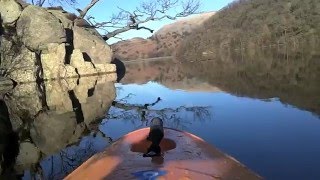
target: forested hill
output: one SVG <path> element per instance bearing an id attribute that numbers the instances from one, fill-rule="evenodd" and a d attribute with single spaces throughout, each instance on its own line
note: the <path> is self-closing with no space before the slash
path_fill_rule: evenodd
<path id="1" fill-rule="evenodd" d="M 307 44 L 312 46 L 316 46 L 320 44 L 320 0 L 237 0 L 221 10 L 206 22 L 203 27 L 194 32 L 185 42 L 180 53 L 185 55 L 197 55 L 194 53 L 201 53 L 205 52 L 214 53 L 218 50 L 225 49 L 249 48 L 288 44 L 293 47 L 297 48 L 303 44 Z"/>

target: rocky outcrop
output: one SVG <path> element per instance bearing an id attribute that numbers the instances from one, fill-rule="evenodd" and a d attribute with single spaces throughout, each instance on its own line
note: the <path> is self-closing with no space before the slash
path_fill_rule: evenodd
<path id="1" fill-rule="evenodd" d="M 12 80 L 9 79 L 4 77 L 0 77 L 0 91 L 1 93 L 1 88 L 7 86 L 9 86 L 9 88 L 13 88 L 13 84 L 14 85 L 12 81 Z M 6 89 L 5 87 L 4 89 Z"/>
<path id="2" fill-rule="evenodd" d="M 74 37 L 73 41 L 74 45 L 74 48 L 79 50 L 84 53 L 84 57 L 86 61 L 90 61 L 94 63 L 95 64 L 101 64 L 110 63 L 112 54 L 111 49 L 110 47 L 105 45 L 105 41 L 103 40 L 101 36 L 95 29 L 91 28 L 85 28 L 76 26 L 75 25 L 73 29 Z"/>
<path id="3" fill-rule="evenodd" d="M 64 30 L 63 26 L 55 16 L 44 9 L 40 7 L 30 5 L 24 8 L 16 24 L 16 28 L 18 37 L 20 37 L 24 45 L 30 50 L 35 52 L 48 49 L 48 45 L 52 43 L 56 43 L 61 44 L 66 42 L 66 34 Z"/>
<path id="4" fill-rule="evenodd" d="M 0 8 L 1 26 L 4 32 L 0 39 L 1 46 L 0 49 L 1 58 L 0 69 L 5 69 L 5 75 L 17 83 L 33 82 L 37 80 L 46 80 L 68 78 L 83 76 L 88 76 L 116 72 L 116 67 L 110 63 L 113 55 L 110 48 L 96 30 L 84 25 L 88 24 L 85 20 L 80 18 L 61 9 L 44 8 L 22 3 L 22 2 L 14 0 L 0 0 Z"/>
<path id="5" fill-rule="evenodd" d="M 6 25 L 11 25 L 15 23 L 19 17 L 21 13 L 22 9 L 22 7 L 16 2 L 15 1 L 1 0 L 0 3 L 0 7 L 1 17 L 3 21 L 2 23 Z"/>
<path id="6" fill-rule="evenodd" d="M 75 114 L 71 111 L 61 114 L 57 113 L 53 111 L 50 111 L 46 113 L 41 113 L 36 117 L 34 121 L 33 126 L 30 130 L 30 134 L 33 141 L 40 150 L 46 154 L 52 154 L 56 152 L 62 148 L 67 144 L 69 139 L 72 136 L 74 128 L 75 130 L 77 125 Z"/>
<path id="7" fill-rule="evenodd" d="M 175 55 L 176 51 L 180 45 L 183 39 L 185 39 L 192 31 L 196 29 L 200 26 L 209 18 L 215 14 L 215 12 L 210 12 L 206 13 L 203 13 L 180 19 L 173 23 L 164 26 L 159 30 L 153 34 L 150 38 L 146 39 L 140 38 L 134 38 L 129 40 L 121 41 L 112 45 L 112 49 L 114 49 L 117 57 L 124 60 L 142 59 L 158 57 L 169 56 Z"/>
<path id="8" fill-rule="evenodd" d="M 16 163 L 15 168 L 16 172 L 21 173 L 26 169 L 29 169 L 40 160 L 41 155 L 40 151 L 33 143 L 29 142 L 22 142 L 20 145 L 20 150 L 18 155 L 16 159 Z"/>

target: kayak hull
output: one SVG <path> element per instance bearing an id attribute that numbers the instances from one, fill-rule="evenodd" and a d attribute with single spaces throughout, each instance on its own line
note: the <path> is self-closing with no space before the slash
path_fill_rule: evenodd
<path id="1" fill-rule="evenodd" d="M 64 179 L 137 179 L 136 174 L 144 171 L 157 170 L 165 173 L 156 179 L 244 179 L 248 180 L 253 179 L 262 179 L 262 178 L 231 157 L 227 155 L 210 145 L 200 138 L 189 133 L 167 128 L 164 129 L 164 138 L 160 144 L 162 155 L 161 157 L 143 157 L 142 154 L 146 152 L 151 143 L 146 140 L 149 132 L 149 128 L 143 128 L 130 133 L 124 136 L 114 143 L 103 152 L 96 154 L 71 173 Z"/>

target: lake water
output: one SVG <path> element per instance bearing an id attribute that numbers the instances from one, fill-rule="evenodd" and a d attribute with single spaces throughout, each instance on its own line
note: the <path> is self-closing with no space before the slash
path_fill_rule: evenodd
<path id="1" fill-rule="evenodd" d="M 319 57 L 315 55 L 307 55 L 284 56 L 267 54 L 258 58 L 242 58 L 232 57 L 200 62 L 180 62 L 169 60 L 138 61 L 125 63 L 126 73 L 119 83 L 113 84 L 109 77 L 89 77 L 78 80 L 58 82 L 48 82 L 41 84 L 30 84 L 19 86 L 9 93 L 1 105 L 2 109 L 7 108 L 10 114 L 1 111 L 4 121 L 0 127 L 8 127 L 15 129 L 14 133 L 8 128 L 2 133 L 8 138 L 17 137 L 16 143 L 3 139 L 4 144 L 11 144 L 13 150 L 20 146 L 20 152 L 16 162 L 6 160 L 7 164 L 14 163 L 18 174 L 24 179 L 30 179 L 32 175 L 38 177 L 42 176 L 46 179 L 60 179 L 70 172 L 93 154 L 101 151 L 113 141 L 131 131 L 148 126 L 149 120 L 156 116 L 163 118 L 165 126 L 191 132 L 233 157 L 251 169 L 267 179 L 320 179 L 320 68 Z M 22 154 L 27 152 L 28 156 Z"/>

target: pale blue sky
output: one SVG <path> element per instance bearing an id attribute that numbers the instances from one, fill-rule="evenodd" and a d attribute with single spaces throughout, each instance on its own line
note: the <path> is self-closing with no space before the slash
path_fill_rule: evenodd
<path id="1" fill-rule="evenodd" d="M 105 21 L 109 20 L 113 13 L 119 12 L 118 6 L 122 8 L 129 11 L 135 9 L 141 2 L 147 0 L 101 0 L 87 13 L 95 17 L 97 21 Z M 200 0 L 201 5 L 199 11 L 207 12 L 210 11 L 217 11 L 234 0 Z M 141 37 L 146 38 L 152 35 L 149 31 L 145 30 L 131 30 L 118 36 L 124 39 L 127 39 L 135 37 Z M 146 26 L 150 28 L 156 30 L 160 29 L 163 25 L 173 22 L 170 20 L 163 20 L 161 21 L 151 22 L 144 24 Z M 78 0 L 78 4 L 74 5 L 78 8 L 82 9 L 92 0 Z M 119 39 L 111 38 L 108 42 L 110 44 L 120 40 Z M 65 9 L 69 11 L 75 11 L 70 7 Z M 179 10 L 179 6 L 171 12 L 172 13 Z M 99 32 L 103 33 L 102 31 Z"/>

